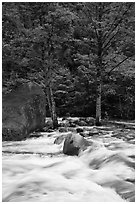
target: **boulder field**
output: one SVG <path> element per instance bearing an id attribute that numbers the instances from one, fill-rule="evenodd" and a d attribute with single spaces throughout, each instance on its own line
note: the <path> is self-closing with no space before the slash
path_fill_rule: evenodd
<path id="1" fill-rule="evenodd" d="M 35 83 L 29 82 L 18 85 L 14 90 L 13 89 L 10 93 L 4 94 L 3 93 L 2 100 L 2 140 L 21 140 L 27 137 L 29 133 L 38 129 L 42 129 L 45 125 L 46 109 L 46 104 L 45 95 L 43 91 L 39 85 Z"/>

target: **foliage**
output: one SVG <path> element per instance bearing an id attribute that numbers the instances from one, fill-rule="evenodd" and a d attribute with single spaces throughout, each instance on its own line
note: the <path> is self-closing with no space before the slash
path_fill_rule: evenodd
<path id="1" fill-rule="evenodd" d="M 54 95 L 56 103 L 58 115 L 63 116 L 68 113 L 75 116 L 95 116 L 96 108 L 97 81 L 99 62 L 101 55 L 101 71 L 100 69 L 102 92 L 102 116 L 132 119 L 134 118 L 134 103 L 135 99 L 134 94 L 134 47 L 135 43 L 134 34 L 135 30 L 134 3 L 126 2 L 72 2 L 68 3 L 60 2 L 22 2 L 18 3 L 12 2 L 5 2 L 3 5 L 3 25 L 3 43 L 2 47 L 3 51 L 3 90 L 8 91 L 21 81 L 29 80 L 38 82 L 44 89 L 48 84 L 52 82 Z"/>

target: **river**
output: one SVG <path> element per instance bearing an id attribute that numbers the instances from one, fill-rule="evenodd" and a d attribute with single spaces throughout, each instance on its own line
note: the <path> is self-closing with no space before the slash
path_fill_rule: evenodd
<path id="1" fill-rule="evenodd" d="M 98 131 L 97 135 L 90 136 L 85 139 L 94 142 L 95 145 L 88 147 L 85 151 L 80 152 L 79 156 L 67 156 L 62 153 L 63 145 L 63 141 L 58 144 L 53 143 L 58 136 L 67 135 L 69 132 L 63 133 L 58 131 L 47 133 L 49 132 L 44 132 L 38 133 L 39 136 L 31 137 L 23 141 L 4 141 L 2 144 L 3 155 L 2 156 L 2 174 L 3 178 L 2 183 L 2 196 L 3 202 L 41 202 L 45 201 L 60 202 L 119 202 L 135 202 L 135 145 L 134 130 L 117 128 L 113 129 L 104 127 L 96 128 L 97 127 L 87 127 L 86 131 L 90 128 L 90 130 Z"/>

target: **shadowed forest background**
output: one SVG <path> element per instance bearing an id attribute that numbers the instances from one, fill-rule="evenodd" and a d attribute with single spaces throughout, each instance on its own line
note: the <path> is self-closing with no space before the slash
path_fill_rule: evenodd
<path id="1" fill-rule="evenodd" d="M 134 35 L 135 29 L 134 2 L 122 2 L 118 3 L 112 2 L 98 3 L 88 2 L 62 3 L 64 2 L 41 3 L 35 2 L 9 3 L 7 2 L 3 4 L 3 21 L 2 28 L 3 42 L 2 46 L 3 88 L 3 94 L 9 92 L 23 82 L 37 82 L 42 88 L 47 96 L 47 116 L 52 115 L 53 120 L 56 120 L 56 115 L 60 117 L 69 116 L 87 117 L 89 116 L 96 117 L 96 123 L 100 123 L 101 118 L 114 119 L 119 119 L 134 120 L 135 110 L 135 81 L 134 52 L 135 42 Z"/>

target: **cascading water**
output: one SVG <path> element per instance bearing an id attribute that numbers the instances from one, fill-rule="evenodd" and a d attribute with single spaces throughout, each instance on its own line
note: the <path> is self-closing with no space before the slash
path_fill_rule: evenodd
<path id="1" fill-rule="evenodd" d="M 125 202 L 127 201 L 134 202 L 134 192 L 135 188 L 134 183 L 135 179 L 134 170 L 135 163 L 134 138 L 128 142 L 116 137 L 113 131 L 105 130 L 104 133 L 93 137 L 87 137 L 86 139 L 92 141 L 94 145 L 88 148 L 77 156 L 67 156 L 62 153 L 63 145 L 63 141 L 59 144 L 54 144 L 55 139 L 59 136 L 67 134 L 69 133 L 61 133 L 57 132 L 47 133 L 41 133 L 41 136 L 37 138 L 30 138 L 24 141 L 12 142 L 3 142 L 3 202 L 33 202 L 50 201 L 54 202 L 58 201 L 63 202 L 80 202 L 88 201 L 91 202 Z M 130 136 L 130 132 L 126 135 Z"/>

